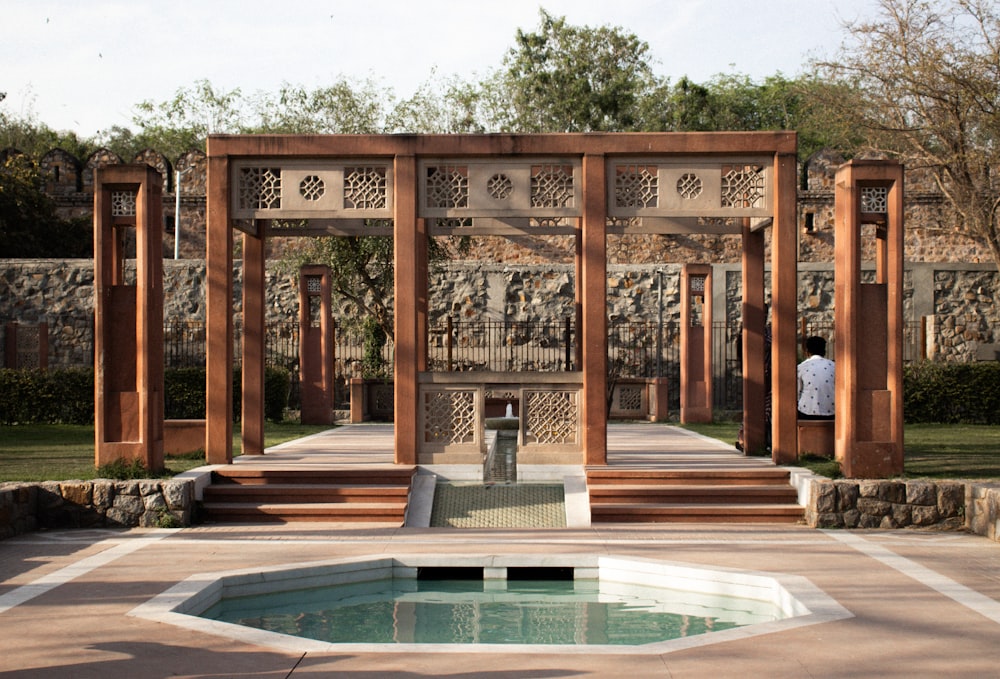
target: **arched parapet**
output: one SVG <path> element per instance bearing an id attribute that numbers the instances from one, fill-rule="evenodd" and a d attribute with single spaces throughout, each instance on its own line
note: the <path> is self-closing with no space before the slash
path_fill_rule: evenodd
<path id="1" fill-rule="evenodd" d="M 180 172 L 180 189 L 182 194 L 186 196 L 205 196 L 207 161 L 205 153 L 199 150 L 190 150 L 179 157 L 175 165 L 176 172 Z M 174 185 L 175 179 L 170 182 L 171 190 L 176 192 L 178 188 Z"/>
<path id="2" fill-rule="evenodd" d="M 82 190 L 81 162 L 78 158 L 61 148 L 54 148 L 43 155 L 39 162 L 39 167 L 46 180 L 46 192 L 52 195 L 62 195 L 78 193 Z"/>
<path id="3" fill-rule="evenodd" d="M 94 152 L 89 156 L 84 164 L 83 175 L 83 190 L 89 192 L 93 192 L 94 182 L 94 173 L 95 169 L 122 164 L 122 159 L 114 152 L 106 148 L 102 148 Z"/>
<path id="4" fill-rule="evenodd" d="M 155 169 L 160 175 L 163 181 L 163 187 L 172 187 L 172 166 L 168 159 L 161 153 L 152 149 L 145 149 L 136 155 L 133 162 L 137 164 L 145 164 Z"/>

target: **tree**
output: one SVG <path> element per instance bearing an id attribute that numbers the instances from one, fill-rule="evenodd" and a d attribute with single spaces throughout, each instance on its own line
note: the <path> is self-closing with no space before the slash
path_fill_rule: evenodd
<path id="1" fill-rule="evenodd" d="M 93 232 L 86 217 L 72 220 L 61 219 L 56 213 L 54 203 L 43 191 L 43 182 L 35 162 L 22 155 L 11 155 L 0 168 L 0 258 L 87 257 L 92 257 Z"/>
<path id="2" fill-rule="evenodd" d="M 658 84 L 648 61 L 649 45 L 621 28 L 606 26 L 596 28 L 572 26 L 562 17 L 555 17 L 540 9 L 540 24 L 535 34 L 517 30 L 514 46 L 504 58 L 505 69 L 501 80 L 511 111 L 507 131 L 532 132 L 569 132 L 643 130 L 643 101 Z"/>
<path id="3" fill-rule="evenodd" d="M 837 97 L 826 97 L 820 102 L 862 138 L 854 152 L 871 151 L 901 160 L 908 168 L 927 170 L 956 216 L 956 228 L 987 247 L 1000 268 L 1000 180 L 996 171 L 1000 164 L 1000 12 L 995 2 L 984 0 L 879 0 L 880 14 L 875 20 L 846 24 L 846 40 L 837 59 L 815 63 L 818 78 L 846 85 L 840 89 L 818 90 L 817 94 L 836 92 Z"/>

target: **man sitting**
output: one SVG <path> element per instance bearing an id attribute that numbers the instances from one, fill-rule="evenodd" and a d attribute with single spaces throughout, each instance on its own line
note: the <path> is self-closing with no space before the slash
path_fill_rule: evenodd
<path id="1" fill-rule="evenodd" d="M 826 342 L 822 337 L 810 336 L 806 341 L 806 350 L 809 355 L 798 367 L 798 418 L 804 420 L 830 420 L 834 418 L 835 366 L 833 361 L 825 358 Z"/>

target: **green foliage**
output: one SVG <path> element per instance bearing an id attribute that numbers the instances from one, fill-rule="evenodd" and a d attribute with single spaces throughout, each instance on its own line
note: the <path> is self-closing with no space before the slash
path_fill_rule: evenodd
<path id="1" fill-rule="evenodd" d="M 368 316 L 363 323 L 363 345 L 362 370 L 364 378 L 385 378 L 389 377 L 387 370 L 388 366 L 383 353 L 387 340 L 387 334 L 377 320 Z"/>
<path id="2" fill-rule="evenodd" d="M 0 149 L 15 148 L 28 156 L 38 158 L 54 148 L 60 148 L 80 159 L 85 159 L 98 148 L 93 140 L 79 137 L 74 131 L 55 131 L 43 123 L 36 120 L 32 112 L 25 115 L 15 115 L 0 109 Z"/>
<path id="3" fill-rule="evenodd" d="M 155 478 L 145 466 L 142 460 L 138 459 L 127 460 L 123 458 L 119 458 L 97 468 L 97 477 L 123 481 L 137 479 Z"/>
<path id="4" fill-rule="evenodd" d="M 71 368 L 45 371 L 0 369 L 0 424 L 92 424 L 94 416 L 94 373 L 92 369 Z M 206 373 L 204 368 L 166 369 L 164 377 L 165 400 L 169 405 L 165 413 L 165 419 L 200 419 L 205 417 L 205 397 Z M 275 422 L 282 422 L 288 403 L 291 381 L 290 373 L 287 369 L 267 367 L 265 371 L 265 418 Z M 239 370 L 234 370 L 234 420 L 239 420 L 241 383 Z"/>
<path id="5" fill-rule="evenodd" d="M 143 101 L 136 105 L 133 121 L 139 128 L 139 136 L 168 157 L 177 157 L 187 151 L 195 148 L 205 150 L 205 140 L 209 134 L 244 133 L 254 131 L 244 123 L 245 108 L 241 91 L 237 89 L 226 91 L 217 89 L 207 79 L 197 80 L 191 88 L 179 88 L 171 100 L 164 102 Z"/>
<path id="6" fill-rule="evenodd" d="M 87 219 L 64 220 L 56 214 L 54 201 L 43 192 L 44 183 L 36 163 L 24 156 L 12 155 L 0 169 L 0 257 L 91 257 L 93 249 L 93 231 Z"/>
<path id="7" fill-rule="evenodd" d="M 204 368 L 173 368 L 165 370 L 164 379 L 165 419 L 201 419 L 205 417 L 206 407 L 206 373 Z"/>
<path id="8" fill-rule="evenodd" d="M 184 527 L 182 521 L 176 516 L 168 510 L 164 509 L 158 510 L 158 515 L 156 523 L 156 527 L 160 528 L 171 529 L 181 528 Z"/>
<path id="9" fill-rule="evenodd" d="M 847 38 L 836 58 L 814 64 L 817 79 L 843 85 L 816 102 L 843 128 L 854 129 L 860 140 L 856 153 L 873 152 L 903 161 L 908 171 L 921 170 L 941 189 L 958 228 L 974 240 L 988 245 L 995 262 L 1000 266 L 1000 183 L 996 179 L 996 169 L 1000 164 L 1000 49 L 1000 4 L 990 0 L 881 0 L 879 15 L 872 20 L 847 24 Z"/>
<path id="10" fill-rule="evenodd" d="M 286 368 L 266 367 L 264 379 L 264 411 L 265 419 L 277 423 L 283 422 L 284 412 L 288 405 L 291 383 L 291 374 Z M 233 415 L 234 421 L 240 421 L 242 412 L 242 403 L 241 370 L 234 367 L 233 376 Z"/>
<path id="11" fill-rule="evenodd" d="M 906 366 L 904 370 L 904 417 L 908 423 L 925 423 L 1000 424 L 1000 362 L 960 363 L 942 363 L 925 361 Z"/>
<path id="12" fill-rule="evenodd" d="M 93 423 L 94 405 L 93 369 L 35 370 L 22 370 L 0 369 L 0 424 L 53 423 L 84 424 Z"/>
<path id="13" fill-rule="evenodd" d="M 265 371 L 265 400 L 264 407 L 266 419 L 280 424 L 284 418 L 284 412 L 287 407 L 291 383 L 291 376 L 288 370 L 281 368 L 267 367 Z"/>
<path id="14" fill-rule="evenodd" d="M 632 130 L 645 128 L 642 120 L 643 102 L 655 88 L 657 83 L 649 63 L 649 45 L 619 27 L 602 26 L 597 28 L 572 26 L 562 17 L 555 17 L 540 9 L 540 24 L 536 33 L 517 31 L 514 48 L 509 51 L 504 61 L 506 68 L 502 83 L 509 96 L 513 129 L 524 132 L 575 132 Z"/>

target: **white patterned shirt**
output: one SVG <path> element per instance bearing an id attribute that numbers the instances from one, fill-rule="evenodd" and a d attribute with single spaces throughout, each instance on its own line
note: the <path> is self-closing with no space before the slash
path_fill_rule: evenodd
<path id="1" fill-rule="evenodd" d="M 798 410 L 804 414 L 818 416 L 828 416 L 832 417 L 835 413 L 834 399 L 835 389 L 835 365 L 833 361 L 820 356 L 813 355 L 808 358 L 798 365 L 797 372 L 798 378 Z"/>

